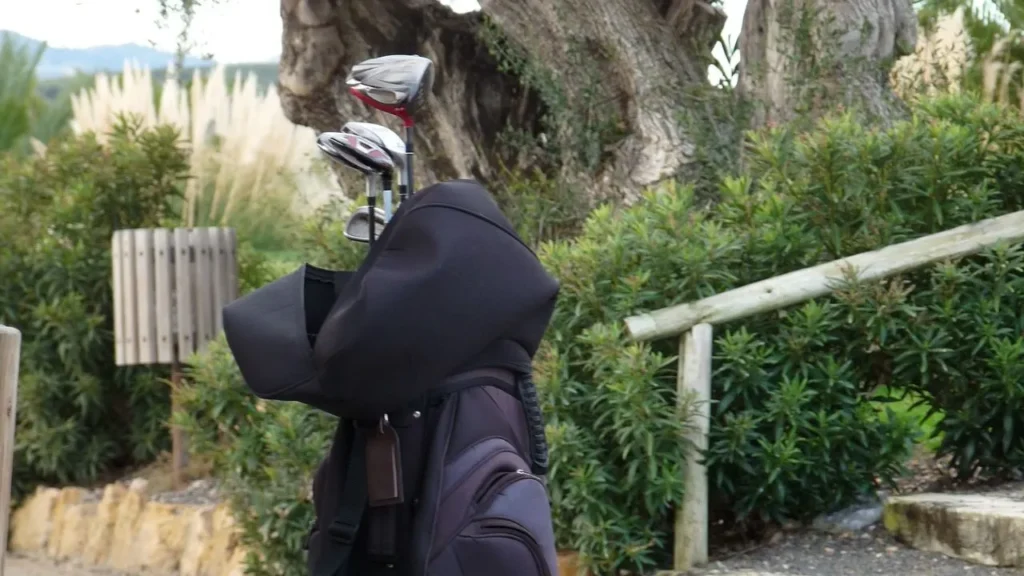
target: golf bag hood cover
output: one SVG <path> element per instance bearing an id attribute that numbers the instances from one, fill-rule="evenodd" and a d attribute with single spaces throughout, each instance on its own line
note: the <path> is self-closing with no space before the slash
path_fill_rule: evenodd
<path id="1" fill-rule="evenodd" d="M 314 384 L 316 375 L 312 360 L 312 345 L 320 325 L 335 301 L 335 294 L 353 272 L 334 272 L 305 264 L 295 271 L 229 304 L 223 311 L 223 324 L 227 342 L 245 381 L 257 396 L 272 399 L 294 400 L 316 406 L 322 404 Z"/>
<path id="2" fill-rule="evenodd" d="M 427 187 L 403 202 L 360 266 L 353 273 L 335 273 L 334 280 L 315 281 L 327 272 L 307 266 L 225 307 L 224 322 L 227 339 L 248 386 L 263 398 L 299 401 L 342 417 L 373 418 L 404 407 L 441 384 L 447 377 L 472 368 L 494 366 L 527 372 L 551 317 L 559 288 L 557 281 L 546 272 L 531 249 L 523 243 L 490 195 L 476 181 L 458 180 Z M 324 293 L 313 295 L 323 284 L 338 294 L 328 312 L 323 309 Z"/>

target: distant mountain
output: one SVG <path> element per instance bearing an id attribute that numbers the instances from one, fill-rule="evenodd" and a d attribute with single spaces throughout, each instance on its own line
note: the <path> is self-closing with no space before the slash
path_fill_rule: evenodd
<path id="1" fill-rule="evenodd" d="M 94 86 L 95 80 L 92 74 L 79 73 L 75 75 L 39 79 L 38 88 L 40 95 L 49 100 L 58 100 L 64 98 L 69 94 Z M 276 84 L 278 76 L 278 63 L 250 63 L 228 64 L 224 66 L 225 76 L 230 83 L 240 74 L 244 79 L 251 74 L 255 75 L 258 91 L 263 92 L 268 88 Z M 157 87 L 164 82 L 166 68 L 150 68 L 154 83 Z M 192 79 L 194 68 L 185 68 L 181 76 L 187 83 Z M 208 65 L 200 69 L 204 77 L 212 70 Z M 122 71 L 123 67 L 109 73 L 116 78 Z"/>
<path id="2" fill-rule="evenodd" d="M 60 48 L 48 46 L 36 71 L 39 78 L 43 79 L 70 76 L 78 72 L 92 74 L 102 71 L 121 71 L 126 60 L 154 69 L 165 68 L 173 61 L 175 54 L 136 44 L 127 44 L 114 46 L 100 46 L 80 49 Z M 0 35 L 9 34 L 19 43 L 36 48 L 42 42 L 8 31 L 0 30 Z M 187 57 L 183 66 L 190 68 L 199 67 L 203 68 L 213 66 L 212 62 L 198 58 Z"/>

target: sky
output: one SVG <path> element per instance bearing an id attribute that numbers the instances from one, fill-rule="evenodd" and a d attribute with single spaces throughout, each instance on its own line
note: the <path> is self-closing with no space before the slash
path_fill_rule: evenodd
<path id="1" fill-rule="evenodd" d="M 176 31 L 158 26 L 157 0 L 0 0 L 0 29 L 7 29 L 32 38 L 46 41 L 50 46 L 76 48 L 133 43 L 153 46 L 170 52 L 174 52 Z M 197 53 L 202 54 L 210 53 L 218 62 L 228 63 L 274 61 L 279 56 L 281 35 L 280 0 L 224 0 L 217 4 L 202 7 L 196 19 L 193 34 L 200 44 Z M 730 17 L 725 31 L 733 40 L 738 35 L 746 0 L 724 0 L 725 8 Z M 461 12 L 478 8 L 477 0 L 440 0 Z"/>

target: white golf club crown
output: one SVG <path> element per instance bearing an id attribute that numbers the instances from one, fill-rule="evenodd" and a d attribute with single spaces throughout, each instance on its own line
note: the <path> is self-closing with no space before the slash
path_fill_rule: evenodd
<path id="1" fill-rule="evenodd" d="M 430 59 L 413 55 L 390 55 L 366 60 L 354 66 L 346 80 L 350 92 L 369 106 L 402 119 L 405 128 L 406 170 L 405 180 L 409 193 L 415 193 L 415 184 L 413 172 L 413 161 L 414 113 L 425 103 L 426 97 L 432 89 L 434 78 L 434 66 Z"/>

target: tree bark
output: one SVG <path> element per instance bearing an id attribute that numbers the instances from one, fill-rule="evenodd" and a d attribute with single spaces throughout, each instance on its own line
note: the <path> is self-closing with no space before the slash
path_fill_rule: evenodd
<path id="1" fill-rule="evenodd" d="M 812 117 L 839 104 L 857 106 L 882 123 L 886 123 L 902 116 L 904 108 L 888 84 L 888 70 L 895 59 L 913 53 L 916 42 L 917 24 L 911 0 L 749 0 L 745 11 L 740 41 L 741 63 L 740 88 L 745 97 L 758 105 L 754 119 L 755 125 L 790 121 L 798 110 L 808 111 Z"/>
<path id="2" fill-rule="evenodd" d="M 417 169 L 419 185 L 451 177 L 474 177 L 486 182 L 500 174 L 496 146 L 499 133 L 509 124 L 538 134 L 545 108 L 537 91 L 525 88 L 516 72 L 502 71 L 502 64 L 490 53 L 480 33 L 486 16 L 500 28 L 506 39 L 527 51 L 532 63 L 543 65 L 564 91 L 571 107 L 580 89 L 597 77 L 602 91 L 616 103 L 625 134 L 583 184 L 630 201 L 645 187 L 675 174 L 691 158 L 692 146 L 677 118 L 687 85 L 706 82 L 706 60 L 726 18 L 722 11 L 698 0 L 482 0 L 482 13 L 456 14 L 433 0 L 281 0 L 283 54 L 278 75 L 283 110 L 292 121 L 321 131 L 335 130 L 346 120 L 374 121 L 398 129 L 393 120 L 364 106 L 346 93 L 342 84 L 349 67 L 366 58 L 383 54 L 412 53 L 432 58 L 437 68 L 435 85 L 418 120 Z M 595 54 L 582 68 L 569 50 L 573 45 Z"/>

